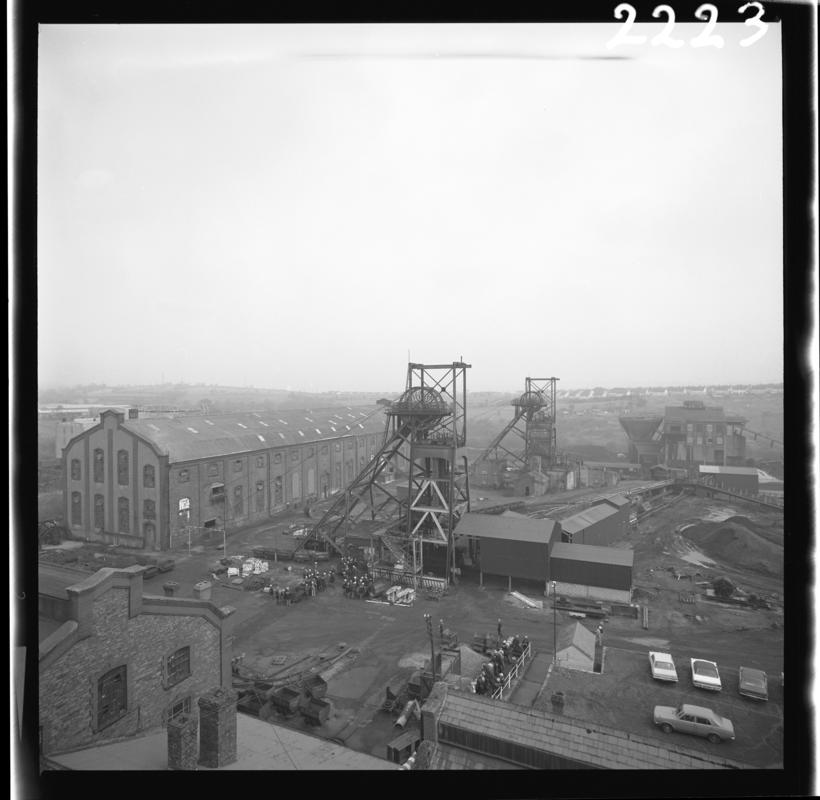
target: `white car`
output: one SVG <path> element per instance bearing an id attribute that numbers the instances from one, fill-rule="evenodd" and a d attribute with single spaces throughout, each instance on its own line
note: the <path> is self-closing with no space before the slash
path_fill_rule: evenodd
<path id="1" fill-rule="evenodd" d="M 717 664 L 710 660 L 691 658 L 691 665 L 692 683 L 696 687 L 713 691 L 721 691 L 722 687 Z"/>
<path id="2" fill-rule="evenodd" d="M 674 662 L 670 654 L 650 651 L 648 655 L 652 677 L 657 680 L 675 682 L 679 680 Z"/>

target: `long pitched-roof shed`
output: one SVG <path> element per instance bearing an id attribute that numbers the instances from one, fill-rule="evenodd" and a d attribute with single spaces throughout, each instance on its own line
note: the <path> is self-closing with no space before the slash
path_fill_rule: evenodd
<path id="1" fill-rule="evenodd" d="M 601 504 L 592 506 L 567 518 L 561 520 L 561 526 L 566 533 L 575 534 L 600 522 L 616 514 L 616 509 L 606 505 Z"/>
<path id="2" fill-rule="evenodd" d="M 505 760 L 520 766 L 538 769 L 585 768 L 628 769 L 737 769 L 745 766 L 722 755 L 690 749 L 676 744 L 669 747 L 655 739 L 539 710 L 496 701 L 483 696 L 440 689 L 437 683 L 432 704 L 439 706 L 434 710 L 440 744 L 467 747 L 474 752 Z M 427 702 L 422 710 L 423 715 L 428 707 Z"/>

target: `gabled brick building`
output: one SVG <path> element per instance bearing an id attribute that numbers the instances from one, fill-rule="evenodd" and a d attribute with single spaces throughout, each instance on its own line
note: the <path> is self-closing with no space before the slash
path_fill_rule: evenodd
<path id="1" fill-rule="evenodd" d="M 183 713 L 197 713 L 197 698 L 217 686 L 231 688 L 232 607 L 219 608 L 210 602 L 184 598 L 143 596 L 142 566 L 123 569 L 105 568 L 66 589 L 70 609 L 67 620 L 39 644 L 39 703 L 41 752 L 46 755 L 133 735 L 165 725 L 171 719 Z"/>
<path id="2" fill-rule="evenodd" d="M 320 410 L 140 418 L 135 414 L 109 410 L 101 412 L 99 424 L 75 436 L 62 451 L 64 518 L 74 537 L 154 550 L 169 550 L 188 540 L 189 533 L 199 537 L 222 527 L 228 531 L 266 520 L 278 513 L 335 494 L 351 482 L 381 447 L 385 426 L 382 406 L 362 408 L 333 408 Z"/>

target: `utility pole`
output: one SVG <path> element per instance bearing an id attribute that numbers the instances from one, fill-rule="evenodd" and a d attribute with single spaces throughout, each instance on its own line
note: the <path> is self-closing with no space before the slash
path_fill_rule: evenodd
<path id="1" fill-rule="evenodd" d="M 554 646 L 553 665 L 557 667 L 557 620 L 556 599 L 557 583 L 554 581 L 551 582 L 552 589 L 553 603 L 553 642 Z"/>
<path id="2" fill-rule="evenodd" d="M 435 653 L 433 631 L 432 622 L 432 618 L 430 614 L 424 614 L 424 618 L 426 623 L 428 634 L 430 639 L 431 651 L 431 669 L 434 683 L 436 680 L 436 672 Z"/>

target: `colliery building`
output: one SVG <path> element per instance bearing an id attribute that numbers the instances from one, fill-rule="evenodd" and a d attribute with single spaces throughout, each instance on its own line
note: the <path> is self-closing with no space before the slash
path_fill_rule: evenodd
<path id="1" fill-rule="evenodd" d="M 378 451 L 384 435 L 383 408 L 331 408 L 322 410 L 246 413 L 141 419 L 137 412 L 103 411 L 98 424 L 71 439 L 62 455 L 65 518 L 74 536 L 154 550 L 168 550 L 216 528 L 230 530 L 265 521 L 277 513 L 331 496 L 348 485 Z M 383 481 L 392 480 L 388 471 Z"/>
<path id="2" fill-rule="evenodd" d="M 711 485 L 731 491 L 750 493 L 757 493 L 759 488 L 759 474 L 757 468 L 741 467 L 721 467 L 702 464 L 699 468 L 699 477 Z"/>
<path id="3" fill-rule="evenodd" d="M 469 512 L 462 516 L 454 532 L 464 542 L 473 561 L 477 562 L 482 586 L 485 573 L 508 578 L 508 587 L 512 590 L 512 579 L 538 581 L 544 583 L 546 589 L 549 572 L 549 546 L 553 539 L 560 535 L 560 527 L 551 519 L 534 519 L 512 512 L 507 511 L 499 515 L 493 515 Z"/>
<path id="4" fill-rule="evenodd" d="M 568 543 L 605 546 L 626 536 L 629 531 L 629 523 L 630 501 L 622 495 L 615 495 L 608 498 L 602 498 L 596 501 L 588 508 L 562 520 L 560 524 L 562 531 L 561 540 Z"/>
<path id="5" fill-rule="evenodd" d="M 556 582 L 556 590 L 558 594 L 627 604 L 631 602 L 634 555 L 633 550 L 562 542 L 555 542 L 551 547 L 549 564 L 551 580 Z"/>
<path id="6" fill-rule="evenodd" d="M 724 466 L 743 465 L 746 455 L 746 441 L 743 430 L 747 420 L 740 416 L 727 414 L 722 407 L 707 407 L 702 401 L 686 401 L 680 406 L 667 406 L 663 417 L 622 417 L 619 421 L 629 439 L 629 460 L 638 463 L 647 468 L 662 463 L 672 467 L 692 467 L 702 464 Z"/>
<path id="7" fill-rule="evenodd" d="M 52 569 L 48 590 L 56 620 L 41 628 L 39 647 L 39 717 L 41 752 L 47 754 L 115 740 L 165 725 L 182 714 L 196 713 L 199 699 L 214 687 L 231 688 L 231 673 L 233 609 L 194 599 L 144 596 L 142 566 L 118 570 L 105 568 L 78 581 L 66 572 L 67 577 Z"/>

